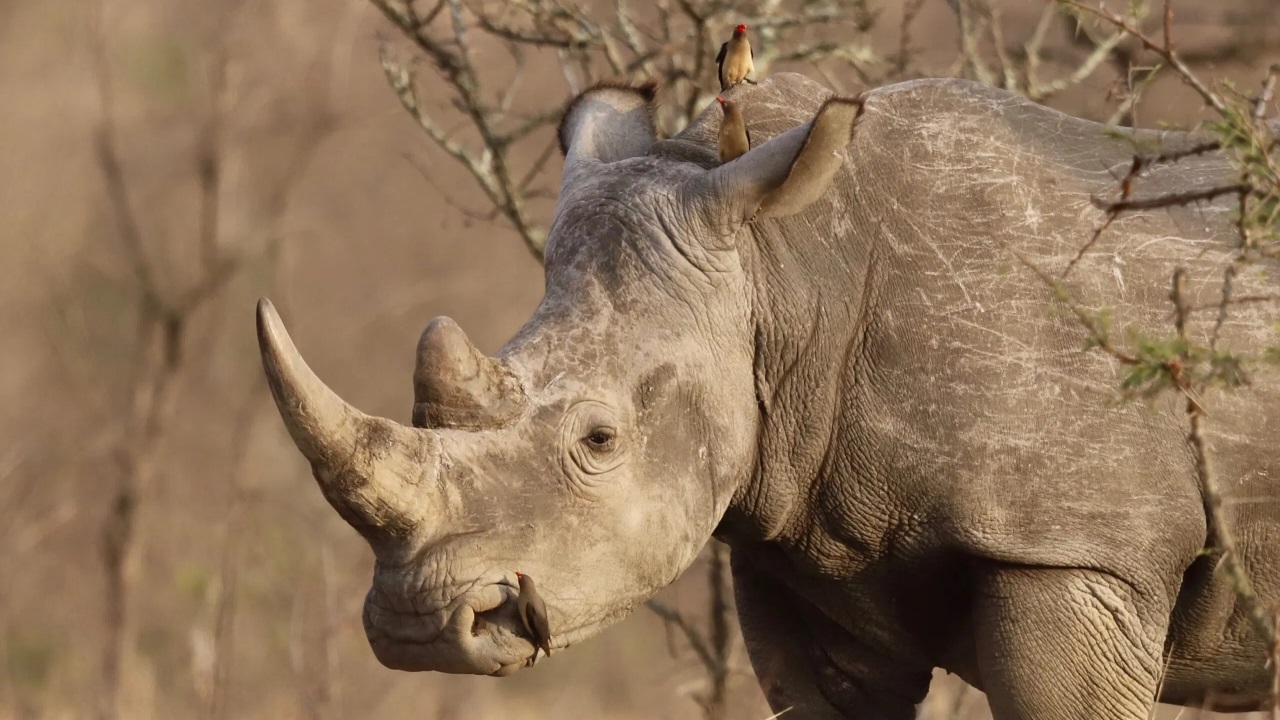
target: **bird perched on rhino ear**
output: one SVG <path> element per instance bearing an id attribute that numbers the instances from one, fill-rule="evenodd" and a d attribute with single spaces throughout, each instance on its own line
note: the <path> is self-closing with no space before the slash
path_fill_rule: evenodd
<path id="1" fill-rule="evenodd" d="M 751 146 L 750 135 L 740 108 L 732 101 L 717 97 L 716 99 L 722 108 L 723 116 L 718 139 L 718 152 L 721 163 L 725 163 L 737 158 L 749 151 Z"/>
<path id="2" fill-rule="evenodd" d="M 550 628 L 545 603 L 539 594 L 532 578 L 517 571 L 516 575 L 519 583 L 519 593 L 517 599 L 517 607 L 523 625 L 534 645 L 534 651 L 527 664 L 534 665 L 540 648 L 548 658 L 550 654 Z"/>
<path id="3" fill-rule="evenodd" d="M 753 51 L 746 36 L 747 27 L 743 24 L 739 24 L 735 28 L 731 39 L 722 45 L 716 60 L 717 61 L 721 93 L 744 81 L 752 84 L 756 84 L 754 80 L 747 79 L 747 75 L 754 72 L 753 57 Z"/>

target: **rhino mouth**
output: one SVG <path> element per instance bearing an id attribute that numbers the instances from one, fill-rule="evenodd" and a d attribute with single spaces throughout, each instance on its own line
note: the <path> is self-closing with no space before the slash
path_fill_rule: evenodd
<path id="1" fill-rule="evenodd" d="M 407 612 L 396 610 L 385 594 L 376 587 L 371 588 L 365 602 L 363 618 L 367 638 L 376 658 L 387 668 L 411 672 L 432 671 L 459 674 L 506 676 L 524 668 L 535 647 L 525 633 L 517 610 L 517 590 L 505 582 L 497 582 L 472 589 L 456 598 L 443 609 L 435 613 Z M 629 608 L 619 608 L 585 622 L 555 633 L 550 644 L 553 651 L 560 650 L 592 636 L 629 614 Z"/>
<path id="2" fill-rule="evenodd" d="M 378 661 L 392 669 L 408 671 L 436 671 L 459 674 L 503 675 L 513 671 L 532 654 L 532 646 L 520 635 L 522 627 L 517 613 L 514 589 L 504 583 L 492 583 L 473 588 L 455 598 L 438 611 L 425 613 L 411 609 L 402 611 L 376 584 L 370 589 L 364 605 L 363 620 L 367 638 Z"/>

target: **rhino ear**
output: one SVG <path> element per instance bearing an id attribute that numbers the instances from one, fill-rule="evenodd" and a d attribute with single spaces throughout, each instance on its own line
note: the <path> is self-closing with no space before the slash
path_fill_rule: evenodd
<path id="1" fill-rule="evenodd" d="M 839 153 L 850 141 L 855 123 L 862 109 L 861 100 L 833 96 L 824 103 L 811 121 L 778 135 L 736 159 L 718 167 L 708 173 L 705 180 L 718 200 L 741 212 L 744 221 L 759 217 L 782 217 L 800 212 L 824 194 L 844 160 Z"/>
<path id="2" fill-rule="evenodd" d="M 568 106 L 561 119 L 557 132 L 560 148 L 565 160 L 565 176 L 569 174 L 574 166 L 585 160 L 609 163 L 646 154 L 656 140 L 656 133 L 652 111 L 657 88 L 656 80 L 637 86 L 613 83 L 598 84 L 582 92 Z"/>

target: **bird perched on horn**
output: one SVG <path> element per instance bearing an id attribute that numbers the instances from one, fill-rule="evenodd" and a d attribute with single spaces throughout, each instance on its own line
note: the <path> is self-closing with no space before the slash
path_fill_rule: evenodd
<path id="1" fill-rule="evenodd" d="M 745 81 L 751 84 L 756 84 L 754 80 L 749 80 L 746 76 L 754 72 L 753 57 L 753 51 L 746 36 L 747 28 L 745 24 L 739 24 L 735 28 L 731 39 L 722 44 L 716 59 L 718 67 L 718 75 L 722 92 Z"/>
<path id="2" fill-rule="evenodd" d="M 721 163 L 725 163 L 735 159 L 750 150 L 751 146 L 750 134 L 748 130 L 741 110 L 735 102 L 720 97 L 715 98 L 723 110 L 723 116 L 718 138 L 718 152 Z"/>

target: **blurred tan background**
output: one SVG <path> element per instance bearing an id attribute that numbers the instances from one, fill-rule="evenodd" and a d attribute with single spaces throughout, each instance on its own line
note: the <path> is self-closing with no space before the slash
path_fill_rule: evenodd
<path id="1" fill-rule="evenodd" d="M 186 0 L 109 0 L 106 4 L 0 1 L 0 704 L 0 718 L 84 718 L 101 716 L 109 645 L 120 647 L 118 718 L 698 718 L 707 675 L 687 645 L 645 609 L 604 635 L 507 679 L 393 672 L 375 662 L 359 624 L 372 554 L 323 500 L 278 420 L 261 378 L 251 315 L 258 296 L 272 296 L 311 367 L 341 395 L 366 411 L 408 422 L 414 344 L 425 323 L 436 314 L 454 317 L 484 351 L 495 351 L 527 318 L 541 297 L 541 267 L 507 224 L 458 209 L 489 211 L 472 178 L 426 137 L 389 88 L 379 62 L 378 39 L 399 32 L 364 0 L 265 0 L 232 5 Z M 1181 0 L 1176 37 L 1198 71 L 1254 92 L 1267 64 L 1280 58 L 1280 15 L 1273 0 Z M 924 0 L 910 27 L 908 63 L 866 62 L 877 79 L 974 73 L 961 62 L 958 18 L 944 0 Z M 1110 59 L 1046 103 L 1092 119 L 1108 119 L 1124 99 L 1121 67 Z M 1040 0 L 966 3 L 973 17 L 997 17 L 1001 33 L 977 51 L 995 63 L 997 41 L 1017 59 L 1042 17 Z M 1204 117 L 1199 100 L 1171 76 L 1157 80 L 1138 105 L 1138 125 L 1191 124 Z M 867 30 L 834 39 L 886 59 L 902 47 L 903 2 L 868 2 Z M 1091 52 L 1057 17 L 1045 37 L 1042 76 L 1067 78 Z M 558 104 L 571 93 L 553 58 L 531 57 L 516 104 Z M 924 718 L 987 718 L 983 696 L 944 679 L 921 711 Z M 762 720 L 770 716 L 735 638 L 728 716 Z M 706 603 L 706 574 L 699 564 L 660 597 L 697 621 Z M 462 122 L 428 64 L 419 69 L 419 99 L 448 126 Z M 545 126 L 519 151 L 527 162 L 551 138 Z M 552 204 L 543 197 L 528 212 L 544 224 Z M 856 89 L 866 81 L 848 69 L 830 70 Z M 560 167 L 553 156 L 544 171 L 552 189 Z M 110 125 L 103 126 L 103 87 L 108 88 Z"/>

